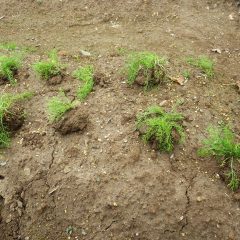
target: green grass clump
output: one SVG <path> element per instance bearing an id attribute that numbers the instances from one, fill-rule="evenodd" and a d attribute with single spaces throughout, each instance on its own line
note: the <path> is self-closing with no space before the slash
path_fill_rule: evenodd
<path id="1" fill-rule="evenodd" d="M 17 49 L 17 45 L 15 43 L 11 42 L 6 42 L 1 44 L 0 45 L 0 50 L 5 50 L 12 51 Z"/>
<path id="2" fill-rule="evenodd" d="M 21 62 L 20 58 L 19 58 L 16 56 L 7 56 L 3 55 L 5 56 L 0 56 L 0 77 L 3 78 L 7 79 L 11 84 L 15 83 L 17 81 L 14 79 L 14 75 L 19 68 L 20 68 Z"/>
<path id="3" fill-rule="evenodd" d="M 60 64 L 58 59 L 57 52 L 54 50 L 49 53 L 49 59 L 45 61 L 40 61 L 34 64 L 33 67 L 34 71 L 43 79 L 47 80 L 54 76 L 62 74 L 61 73 L 62 65 Z"/>
<path id="4" fill-rule="evenodd" d="M 206 74 L 207 77 L 210 78 L 214 76 L 214 62 L 206 56 L 200 56 L 197 58 L 188 58 L 187 61 L 190 65 L 197 67 L 202 70 L 203 73 Z"/>
<path id="5" fill-rule="evenodd" d="M 94 67 L 89 65 L 89 66 L 82 67 L 76 70 L 73 74 L 74 77 L 83 82 L 84 82 L 83 86 L 80 86 L 78 89 L 77 94 L 78 98 L 82 101 L 86 98 L 93 89 L 94 83 L 93 68 Z"/>
<path id="6" fill-rule="evenodd" d="M 183 119 L 183 116 L 181 114 L 172 112 L 168 113 L 163 110 L 157 106 L 150 106 L 144 113 L 140 114 L 137 118 L 137 128 L 142 135 L 144 141 L 149 142 L 156 142 L 159 150 L 169 152 L 173 151 L 175 141 L 178 142 L 182 142 L 184 139 L 184 129 L 180 123 Z M 179 140 L 174 139 L 173 133 L 178 134 Z"/>
<path id="7" fill-rule="evenodd" d="M 183 79 L 189 80 L 191 75 L 189 71 L 188 70 L 184 70 L 182 73 L 182 76 L 185 78 Z"/>
<path id="8" fill-rule="evenodd" d="M 229 169 L 227 176 L 229 180 L 229 187 L 234 191 L 238 189 L 240 183 L 234 165 L 238 162 L 240 161 L 240 143 L 236 143 L 236 140 L 234 134 L 230 128 L 226 126 L 222 127 L 216 128 L 218 127 L 213 127 L 209 128 L 208 133 L 209 133 L 209 137 L 203 141 L 203 147 L 199 149 L 198 154 L 203 157 L 206 156 L 215 156 L 221 166 L 227 166 Z"/>
<path id="9" fill-rule="evenodd" d="M 128 82 L 130 85 L 134 83 L 140 72 L 144 75 L 145 81 L 145 87 L 149 87 L 150 86 L 152 82 L 158 82 L 162 81 L 165 75 L 164 66 L 166 64 L 166 60 L 160 57 L 154 53 L 148 52 L 136 52 L 138 53 L 133 53 L 129 55 L 126 66 L 126 70 L 127 74 Z"/>
<path id="10" fill-rule="evenodd" d="M 74 108 L 74 104 L 65 96 L 64 92 L 60 92 L 58 96 L 52 97 L 49 101 L 47 106 L 49 115 L 49 120 L 52 122 L 60 120 L 66 112 L 73 108 Z"/>
<path id="11" fill-rule="evenodd" d="M 26 92 L 28 93 L 16 94 L 1 94 L 0 99 L 0 147 L 5 147 L 9 146 L 10 142 L 10 133 L 6 126 L 5 127 L 4 119 L 5 115 L 11 113 L 10 110 L 12 105 L 17 102 L 26 99 L 30 99 L 28 98 L 32 97 L 32 93 Z"/>

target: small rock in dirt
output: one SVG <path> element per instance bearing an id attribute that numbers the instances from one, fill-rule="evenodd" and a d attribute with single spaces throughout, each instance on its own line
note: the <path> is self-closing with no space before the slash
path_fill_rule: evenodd
<path id="1" fill-rule="evenodd" d="M 163 107 L 164 105 L 165 107 L 168 102 L 167 100 L 162 100 L 164 101 L 160 102 L 159 106 Z"/>
<path id="2" fill-rule="evenodd" d="M 229 15 L 229 18 L 232 22 L 234 19 L 234 14 L 233 13 Z"/>
<path id="3" fill-rule="evenodd" d="M 185 122 L 190 122 L 194 121 L 194 116 L 189 114 L 190 115 L 187 115 L 185 119 L 187 121 Z"/>
<path id="4" fill-rule="evenodd" d="M 196 200 L 198 201 L 196 202 L 203 202 L 201 201 L 205 200 L 205 198 L 200 196 L 198 196 Z"/>
<path id="5" fill-rule="evenodd" d="M 17 205 L 19 208 L 23 208 L 23 203 L 19 200 L 17 200 Z"/>
<path id="6" fill-rule="evenodd" d="M 211 51 L 217 53 L 221 54 L 221 50 L 218 48 L 214 49 L 211 49 Z"/>
<path id="7" fill-rule="evenodd" d="M 6 161 L 0 160 L 0 166 L 2 167 L 6 165 L 8 163 Z"/>
<path id="8" fill-rule="evenodd" d="M 91 53 L 87 51 L 83 50 L 80 50 L 80 54 L 83 56 L 87 56 L 87 57 L 91 56 Z"/>
<path id="9" fill-rule="evenodd" d="M 82 131 L 85 129 L 88 123 L 88 114 L 80 107 L 81 108 L 76 108 L 71 110 L 65 114 L 65 116 L 56 123 L 54 124 L 54 128 L 62 134 L 64 135 L 75 132 Z"/>
<path id="10" fill-rule="evenodd" d="M 81 235 L 85 235 L 84 236 L 88 234 L 86 232 L 83 228 L 81 232 L 83 234 Z"/>
<path id="11" fill-rule="evenodd" d="M 182 76 L 178 76 L 180 77 L 171 77 L 171 80 L 178 83 L 180 85 L 184 85 L 184 84 L 186 81 L 184 77 Z"/>

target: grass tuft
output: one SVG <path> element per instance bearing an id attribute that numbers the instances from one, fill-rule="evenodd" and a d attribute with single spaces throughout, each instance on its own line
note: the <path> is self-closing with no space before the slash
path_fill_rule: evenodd
<path id="1" fill-rule="evenodd" d="M 17 70 L 20 68 L 21 62 L 20 58 L 19 58 L 16 56 L 0 56 L 0 77 L 3 78 L 7 79 L 11 84 L 13 84 L 17 81 L 14 78 L 14 76 Z"/>
<path id="2" fill-rule="evenodd" d="M 78 89 L 77 95 L 80 100 L 83 101 L 90 93 L 93 89 L 94 84 L 93 67 L 94 66 L 87 65 L 89 66 L 82 67 L 76 70 L 73 74 L 73 76 L 79 80 L 84 82 L 83 86 L 80 86 Z"/>
<path id="3" fill-rule="evenodd" d="M 33 94 L 28 92 L 24 93 L 15 95 L 11 94 L 2 94 L 0 97 L 0 147 L 8 147 L 10 143 L 10 133 L 4 123 L 4 118 L 6 114 L 10 112 L 10 109 L 13 104 L 19 101 L 20 101 L 31 98 Z"/>
<path id="4" fill-rule="evenodd" d="M 0 50 L 4 50 L 13 51 L 17 49 L 17 45 L 15 43 L 11 42 L 6 42 L 1 44 L 0 45 Z"/>
<path id="5" fill-rule="evenodd" d="M 175 141 L 176 142 L 182 142 L 184 139 L 184 129 L 180 123 L 183 119 L 182 115 L 178 113 L 168 113 L 164 111 L 164 110 L 157 106 L 150 106 L 144 113 L 140 114 L 137 118 L 137 129 L 141 132 L 144 142 L 155 142 L 159 150 L 169 152 L 173 151 Z M 178 136 L 179 139 L 177 141 L 174 137 L 174 134 Z"/>
<path id="6" fill-rule="evenodd" d="M 191 57 L 187 59 L 187 62 L 191 65 L 196 67 L 202 70 L 203 73 L 206 74 L 207 77 L 210 78 L 214 76 L 214 62 L 206 56 L 200 56 L 197 58 L 191 58 Z"/>
<path id="7" fill-rule="evenodd" d="M 47 107 L 48 109 L 49 119 L 52 123 L 53 122 L 60 120 L 66 112 L 73 108 L 74 108 L 74 104 L 68 99 L 64 93 L 65 92 L 61 92 L 57 95 L 59 96 L 52 97 L 49 101 Z"/>
<path id="8" fill-rule="evenodd" d="M 182 73 L 182 77 L 183 76 L 185 80 L 189 80 L 191 76 L 190 72 L 188 70 L 184 70 Z"/>
<path id="9" fill-rule="evenodd" d="M 62 74 L 61 73 L 62 66 L 59 62 L 56 50 L 54 50 L 49 53 L 49 59 L 45 61 L 40 61 L 34 64 L 33 67 L 34 71 L 43 79 L 47 80 L 54 76 Z"/>
<path id="10" fill-rule="evenodd" d="M 234 134 L 230 128 L 226 126 L 223 126 L 218 128 L 216 127 L 211 127 L 208 129 L 209 137 L 203 141 L 203 147 L 199 149 L 198 154 L 203 157 L 208 156 L 214 156 L 218 161 L 221 166 L 227 166 L 229 169 L 227 176 L 229 180 L 229 187 L 234 191 L 238 189 L 240 183 L 234 166 L 240 159 L 240 143 L 236 143 L 236 140 Z"/>
<path id="11" fill-rule="evenodd" d="M 135 53 L 131 53 L 128 58 L 126 65 L 126 67 L 128 82 L 130 85 L 134 83 L 140 72 L 142 72 L 143 75 L 145 79 L 145 87 L 149 87 L 150 86 L 152 82 L 159 82 L 163 80 L 162 78 L 165 76 L 164 65 L 166 64 L 166 60 L 160 57 L 154 53 L 148 52 L 139 52 Z"/>

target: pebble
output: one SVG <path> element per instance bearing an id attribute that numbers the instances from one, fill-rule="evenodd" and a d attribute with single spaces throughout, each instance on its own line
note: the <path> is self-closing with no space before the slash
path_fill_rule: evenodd
<path id="1" fill-rule="evenodd" d="M 2 167 L 6 165 L 8 163 L 6 161 L 0 160 L 0 166 L 2 166 Z"/>
<path id="2" fill-rule="evenodd" d="M 91 53 L 84 50 L 80 50 L 80 54 L 83 56 L 91 56 Z"/>
<path id="3" fill-rule="evenodd" d="M 169 102 L 166 100 L 162 100 L 164 101 L 160 102 L 160 104 L 159 104 L 162 108 L 164 106 Z"/>

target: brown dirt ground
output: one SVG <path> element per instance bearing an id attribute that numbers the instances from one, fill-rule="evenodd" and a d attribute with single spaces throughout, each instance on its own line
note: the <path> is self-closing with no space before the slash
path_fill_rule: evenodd
<path id="1" fill-rule="evenodd" d="M 30 240 L 101 239 L 177 240 L 181 239 L 198 240 L 240 240 L 240 192 L 232 193 L 216 174 L 220 172 L 214 159 L 201 159 L 197 157 L 196 152 L 209 124 L 217 124 L 220 120 L 231 122 L 236 134 L 240 134 L 239 117 L 240 94 L 234 85 L 240 76 L 240 19 L 235 1 L 147 0 L 120 1 L 112 0 L 70 0 L 24 0 L 0 0 L 0 41 L 13 41 L 20 45 L 37 47 L 37 51 L 27 56 L 16 87 L 4 85 L 0 86 L 2 92 L 36 91 L 36 95 L 24 105 L 27 112 L 25 123 L 13 138 L 11 147 L 1 152 L 0 159 L 2 163 L 0 167 L 0 240 Z M 120 72 L 126 58 L 115 51 L 119 47 L 134 50 L 150 50 L 169 58 L 169 71 L 175 76 L 188 67 L 184 62 L 185 56 L 207 54 L 216 62 L 216 76 L 210 80 L 196 77 L 197 73 L 183 87 L 173 82 L 146 93 L 138 86 L 128 87 Z M 89 114 L 89 123 L 84 131 L 63 135 L 55 131 L 47 119 L 46 104 L 48 98 L 55 95 L 60 87 L 68 91 L 68 96 L 74 98 L 78 82 L 70 77 L 71 70 L 86 63 L 92 63 L 101 75 L 101 82 L 80 107 Z M 135 131 L 135 114 L 152 104 L 159 104 L 166 100 L 164 107 L 168 111 L 179 99 L 183 102 L 177 109 L 186 116 L 185 126 L 187 133 L 186 143 L 176 147 L 173 155 L 156 153 L 141 141 Z M 67 65 L 66 76 L 60 85 L 50 86 L 36 78 L 30 65 L 54 47 L 60 51 L 61 59 Z M 82 49 L 92 52 L 91 58 L 81 58 L 79 52 Z M 212 52 L 213 47 L 221 49 L 221 54 Z M 66 232 L 74 228 L 71 235 Z"/>

